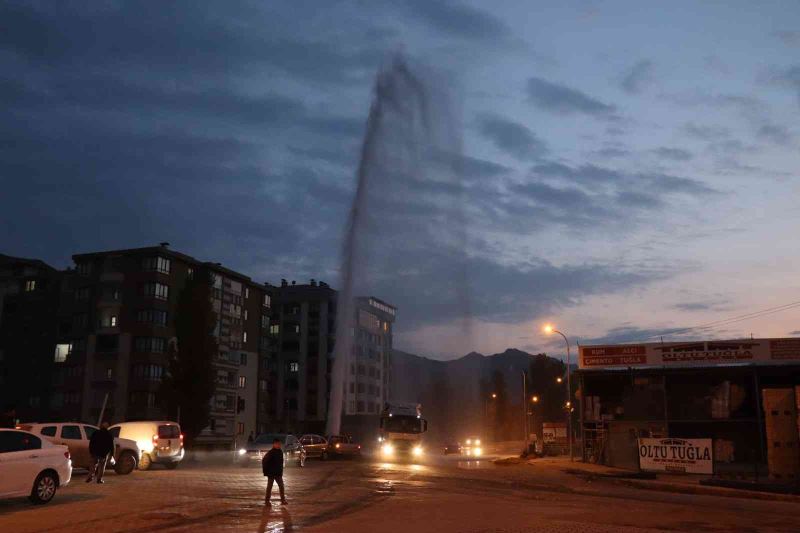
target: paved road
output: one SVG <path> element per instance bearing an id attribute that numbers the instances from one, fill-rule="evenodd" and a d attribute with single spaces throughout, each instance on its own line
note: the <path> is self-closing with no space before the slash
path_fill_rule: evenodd
<path id="1" fill-rule="evenodd" d="M 468 462 L 453 458 L 434 457 L 419 465 L 345 461 L 309 462 L 305 469 L 290 467 L 285 474 L 291 504 L 287 507 L 263 505 L 265 481 L 257 467 L 248 468 L 202 465 L 183 465 L 176 471 L 156 469 L 127 476 L 108 475 L 106 485 L 84 485 L 81 474 L 46 507 L 32 507 L 26 500 L 0 501 L 0 531 L 20 533 L 44 531 L 160 532 L 249 531 L 378 532 L 382 533 L 452 531 L 483 533 L 550 531 L 559 532 L 623 532 L 670 531 L 711 532 L 800 531 L 800 504 L 666 493 L 634 489 L 600 481 L 588 482 L 551 466 L 520 465 L 499 467 L 487 461 Z"/>

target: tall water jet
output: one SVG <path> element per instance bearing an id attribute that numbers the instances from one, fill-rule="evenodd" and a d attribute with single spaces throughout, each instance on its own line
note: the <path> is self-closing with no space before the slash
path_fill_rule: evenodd
<path id="1" fill-rule="evenodd" d="M 357 169 L 355 194 L 345 229 L 342 251 L 341 278 L 337 309 L 336 336 L 326 434 L 339 434 L 345 395 L 344 387 L 353 347 L 352 322 L 355 317 L 355 296 L 374 295 L 400 305 L 401 321 L 412 327 L 433 312 L 440 319 L 464 319 L 464 327 L 468 327 L 469 301 L 466 288 L 465 257 L 466 237 L 461 166 L 462 162 L 460 128 L 448 92 L 441 89 L 434 76 L 411 70 L 403 57 L 395 56 L 386 68 L 378 73 Z M 425 290 L 429 298 L 407 299 L 408 290 Z"/>

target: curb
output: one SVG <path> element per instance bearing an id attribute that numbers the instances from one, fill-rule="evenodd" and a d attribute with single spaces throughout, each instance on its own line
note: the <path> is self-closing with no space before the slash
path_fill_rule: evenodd
<path id="1" fill-rule="evenodd" d="M 631 479 L 617 478 L 610 478 L 606 477 L 610 482 L 635 488 L 685 494 L 718 496 L 736 498 L 743 498 L 770 501 L 779 501 L 796 503 L 800 503 L 800 496 L 785 494 L 781 494 L 739 489 L 704 486 L 700 485 L 678 484 L 655 481 L 647 481 Z"/>

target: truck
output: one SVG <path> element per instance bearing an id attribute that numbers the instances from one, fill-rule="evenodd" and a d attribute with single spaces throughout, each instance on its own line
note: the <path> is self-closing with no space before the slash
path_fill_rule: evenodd
<path id="1" fill-rule="evenodd" d="M 387 402 L 380 416 L 379 441 L 380 447 L 380 455 L 385 459 L 392 459 L 402 457 L 418 460 L 423 456 L 424 452 L 422 441 L 422 434 L 427 431 L 427 421 L 422 418 L 421 405 L 412 403 L 397 403 Z"/>

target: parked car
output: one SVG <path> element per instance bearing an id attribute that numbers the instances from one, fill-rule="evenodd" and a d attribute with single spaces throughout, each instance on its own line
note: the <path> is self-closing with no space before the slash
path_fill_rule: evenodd
<path id="1" fill-rule="evenodd" d="M 461 450 L 464 455 L 472 456 L 476 457 L 481 456 L 483 452 L 481 440 L 479 437 L 471 436 L 465 440 L 465 444 L 462 446 Z"/>
<path id="2" fill-rule="evenodd" d="M 319 435 L 311 434 L 302 435 L 299 440 L 305 451 L 307 458 L 320 458 L 323 460 L 327 460 L 329 456 L 328 443 L 327 439 Z"/>
<path id="3" fill-rule="evenodd" d="M 55 495 L 58 489 L 68 484 L 72 474 L 72 468 L 69 449 L 62 445 L 56 445 L 30 432 L 14 429 L 0 429 L 0 498 L 6 498 L 26 496 L 35 504 L 43 504 L 49 502 Z"/>
<path id="4" fill-rule="evenodd" d="M 138 421 L 136 422 L 125 422 L 113 425 L 109 429 L 115 438 L 119 437 L 135 441 L 141 452 L 141 458 L 138 465 L 140 470 L 147 470 L 154 464 L 162 464 L 168 469 L 176 468 L 185 455 L 184 444 L 184 437 L 178 423 L 170 421 Z"/>
<path id="5" fill-rule="evenodd" d="M 266 433 L 258 436 L 254 442 L 247 443 L 246 447 L 238 450 L 236 460 L 243 466 L 260 463 L 263 457 L 273 446 L 273 440 L 278 439 L 282 442 L 282 446 L 284 453 L 284 464 L 287 465 L 293 463 L 300 467 L 304 467 L 306 459 L 306 451 L 296 436 L 290 434 L 274 433 Z"/>
<path id="6" fill-rule="evenodd" d="M 21 424 L 19 428 L 41 436 L 55 444 L 64 445 L 68 447 L 71 455 L 73 467 L 78 468 L 88 469 L 94 464 L 89 449 L 89 442 L 93 433 L 99 429 L 94 425 L 78 423 L 38 423 L 36 424 Z M 117 474 L 124 475 L 130 474 L 137 466 L 140 460 L 140 449 L 134 440 L 122 438 L 114 438 L 114 450 L 111 464 Z"/>
<path id="7" fill-rule="evenodd" d="M 332 435 L 327 437 L 328 447 L 328 454 L 332 457 L 361 457 L 361 445 L 353 441 L 352 437 L 344 435 Z"/>
<path id="8" fill-rule="evenodd" d="M 462 445 L 458 442 L 450 442 L 445 444 L 444 449 L 444 455 L 455 454 L 462 454 Z"/>

